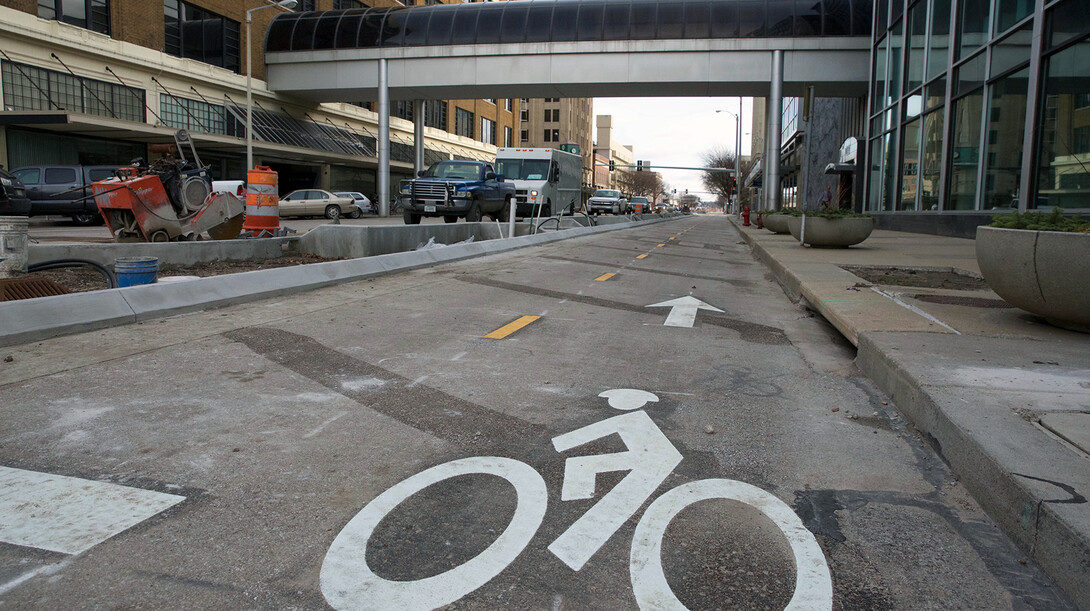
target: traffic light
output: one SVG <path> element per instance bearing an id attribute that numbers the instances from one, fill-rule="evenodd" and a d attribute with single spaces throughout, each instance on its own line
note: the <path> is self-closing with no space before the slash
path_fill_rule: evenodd
<path id="1" fill-rule="evenodd" d="M 637 164 L 636 171 L 642 171 L 643 169 L 643 161 L 638 159 Z"/>
<path id="2" fill-rule="evenodd" d="M 611 171 L 611 172 L 615 170 L 615 161 L 611 158 L 609 161 L 609 171 Z"/>

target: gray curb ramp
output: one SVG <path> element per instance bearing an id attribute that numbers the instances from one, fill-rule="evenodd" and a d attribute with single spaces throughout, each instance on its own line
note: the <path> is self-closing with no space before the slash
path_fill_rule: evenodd
<path id="1" fill-rule="evenodd" d="M 1090 609 L 1090 512 L 1086 497 L 1090 496 L 1090 462 L 1020 414 L 1029 405 L 1045 405 L 1061 411 L 1084 412 L 1089 408 L 1086 391 L 1056 392 L 1045 380 L 1019 389 L 996 387 L 995 383 L 958 381 L 945 373 L 981 360 L 981 354 L 988 354 L 989 366 L 1035 373 L 1025 368 L 1026 356 L 1066 365 L 1053 369 L 1067 376 L 1090 370 L 1090 355 L 1083 345 L 1069 345 L 1025 339 L 916 332 L 862 331 L 850 328 L 851 321 L 829 320 L 845 337 L 854 337 L 858 348 L 856 365 L 882 390 L 930 443 L 992 519 L 1071 597 L 1079 609 Z M 790 269 L 750 235 L 736 228 L 756 259 L 767 265 L 787 296 L 793 301 L 808 298 L 806 273 Z M 815 311 L 824 312 L 820 305 L 810 304 Z"/>
<path id="2" fill-rule="evenodd" d="M 184 282 L 138 286 L 0 303 L 0 346 L 11 346 L 71 334 L 296 293 L 347 282 L 454 261 L 673 220 L 685 217 L 667 217 L 599 226 L 574 228 L 551 232 L 414 251 L 201 278 Z"/>

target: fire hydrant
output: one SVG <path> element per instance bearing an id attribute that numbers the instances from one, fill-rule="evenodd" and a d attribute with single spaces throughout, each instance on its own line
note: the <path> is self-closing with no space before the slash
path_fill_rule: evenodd
<path id="1" fill-rule="evenodd" d="M 741 216 L 743 220 L 743 226 L 750 226 L 750 206 L 745 206 L 742 211 Z"/>
<path id="2" fill-rule="evenodd" d="M 756 226 L 759 230 L 764 228 L 762 215 L 763 213 L 762 211 L 758 211 L 757 216 L 756 222 Z"/>

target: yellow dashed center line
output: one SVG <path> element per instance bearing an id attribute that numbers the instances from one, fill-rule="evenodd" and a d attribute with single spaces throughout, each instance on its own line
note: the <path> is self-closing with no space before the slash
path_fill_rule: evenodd
<path id="1" fill-rule="evenodd" d="M 665 243 L 661 243 L 656 246 L 658 247 L 664 247 L 665 245 Z"/>
<path id="2" fill-rule="evenodd" d="M 616 273 L 606 273 L 596 278 L 595 277 L 595 281 L 604 281 L 608 280 L 616 275 Z"/>
<path id="3" fill-rule="evenodd" d="M 643 259 L 648 257 L 650 255 L 646 254 L 641 254 L 636 257 L 636 259 Z"/>
<path id="4" fill-rule="evenodd" d="M 540 316 L 532 316 L 523 316 L 508 324 L 484 336 L 484 338 L 493 339 L 503 339 L 541 318 Z"/>

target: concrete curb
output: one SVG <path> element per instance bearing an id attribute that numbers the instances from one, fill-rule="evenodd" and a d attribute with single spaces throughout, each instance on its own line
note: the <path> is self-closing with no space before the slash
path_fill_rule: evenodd
<path id="1" fill-rule="evenodd" d="M 291 294 L 375 276 L 508 251 L 559 241 L 656 223 L 683 217 L 668 217 L 551 232 L 498 240 L 490 240 L 423 250 L 210 277 L 185 282 L 140 286 L 0 303 L 0 346 L 16 345 L 76 333 Z M 78 256 L 78 250 L 74 250 L 65 256 Z"/>
<path id="2" fill-rule="evenodd" d="M 766 264 L 788 297 L 796 302 L 803 299 L 858 348 L 856 364 L 892 401 L 938 452 L 992 519 L 1082 608 L 1090 609 L 1090 515 L 1079 491 L 1090 490 L 1090 473 L 1084 459 L 1053 440 L 1015 412 L 1017 397 L 982 398 L 976 388 L 930 384 L 908 365 L 911 357 L 899 351 L 895 339 L 930 336 L 929 342 L 937 342 L 939 336 L 966 343 L 974 339 L 931 331 L 861 329 L 858 313 L 821 299 L 822 279 L 827 273 L 819 263 L 790 269 L 749 233 L 735 226 L 757 260 Z M 1078 362 L 1072 354 L 1056 355 L 1056 361 Z M 820 280 L 814 281 L 805 273 L 812 268 Z M 1057 487 L 1052 481 L 1062 481 L 1072 490 Z M 979 341 L 1011 341 L 1000 338 L 984 338 Z M 1051 344 L 1047 350 L 1060 350 Z"/>
<path id="3" fill-rule="evenodd" d="M 944 386 L 929 385 L 905 366 L 883 340 L 887 333 L 869 332 L 861 334 L 856 362 L 862 372 L 884 391 L 920 432 L 924 434 L 991 518 L 1083 608 L 1090 608 L 1090 521 L 1085 502 L 1070 504 L 1090 485 L 1085 460 L 1047 437 L 1030 422 L 1002 403 L 982 409 L 975 404 L 988 401 L 978 396 L 972 404 Z M 1071 491 L 1041 481 L 1054 479 L 1065 482 Z"/>

